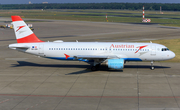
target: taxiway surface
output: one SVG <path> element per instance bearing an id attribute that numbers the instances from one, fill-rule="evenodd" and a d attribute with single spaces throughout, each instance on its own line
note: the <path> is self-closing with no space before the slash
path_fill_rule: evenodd
<path id="1" fill-rule="evenodd" d="M 75 110 L 167 110 L 180 110 L 180 63 L 170 63 L 154 62 L 155 70 L 150 70 L 150 62 L 127 62 L 123 71 L 108 69 L 106 66 L 102 65 L 99 70 L 94 72 L 90 71 L 90 66 L 84 62 L 62 61 L 53 60 L 42 58 L 8 49 L 8 44 L 14 43 L 16 42 L 13 30 L 9 29 L 0 29 L 0 81 L 0 109 L 3 110 Z M 67 41 L 77 41 L 75 40 L 84 41 L 115 41 L 119 42 L 161 39 L 166 39 L 179 38 L 179 29 L 177 28 L 162 27 L 158 25 L 142 25 L 118 23 L 81 22 L 79 21 L 69 21 L 53 20 L 55 21 L 41 22 L 32 22 L 35 29 L 35 33 L 41 40 L 48 41 L 60 40 Z"/>

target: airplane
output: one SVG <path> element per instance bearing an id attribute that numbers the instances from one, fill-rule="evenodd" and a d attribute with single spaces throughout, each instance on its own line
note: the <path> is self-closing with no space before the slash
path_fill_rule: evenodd
<path id="1" fill-rule="evenodd" d="M 17 42 L 18 43 L 10 44 L 8 48 L 13 49 L 23 52 L 35 55 L 46 58 L 60 60 L 61 60 L 84 61 L 92 65 L 91 70 L 93 71 L 97 70 L 101 63 L 103 63 L 107 64 L 108 68 L 121 70 L 124 68 L 124 64 L 128 61 L 151 61 L 151 70 L 154 70 L 153 62 L 156 61 L 160 61 L 167 60 L 171 59 L 175 57 L 175 53 L 171 51 L 165 46 L 163 45 L 150 42 L 151 43 L 144 43 L 122 42 L 77 42 L 79 41 L 73 42 L 64 42 L 61 40 L 59 40 L 51 42 L 45 42 L 39 39 L 30 29 L 20 16 L 11 16 L 14 30 Z"/>

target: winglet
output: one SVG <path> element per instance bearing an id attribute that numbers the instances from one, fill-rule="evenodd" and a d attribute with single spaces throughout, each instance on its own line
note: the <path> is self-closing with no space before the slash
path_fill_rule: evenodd
<path id="1" fill-rule="evenodd" d="M 18 43 L 31 43 L 44 42 L 39 39 L 38 38 L 31 30 L 23 20 L 20 16 L 11 16 L 14 30 L 16 37 Z"/>

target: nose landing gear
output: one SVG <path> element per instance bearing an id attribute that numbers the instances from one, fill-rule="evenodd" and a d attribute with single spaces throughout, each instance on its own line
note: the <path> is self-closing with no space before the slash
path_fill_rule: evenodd
<path id="1" fill-rule="evenodd" d="M 155 69 L 153 65 L 153 61 L 151 61 L 151 70 L 154 70 Z"/>

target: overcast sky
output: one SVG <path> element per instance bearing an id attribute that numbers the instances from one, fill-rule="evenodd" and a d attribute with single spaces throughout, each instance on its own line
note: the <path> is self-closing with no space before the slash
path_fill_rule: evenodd
<path id="1" fill-rule="evenodd" d="M 137 3 L 180 3 L 180 0 L 4 0 L 0 0 L 0 4 L 28 4 L 29 2 L 30 1 L 33 3 L 40 3 L 44 2 L 53 3 L 104 3 L 117 2 L 122 3 L 122 2 Z"/>

